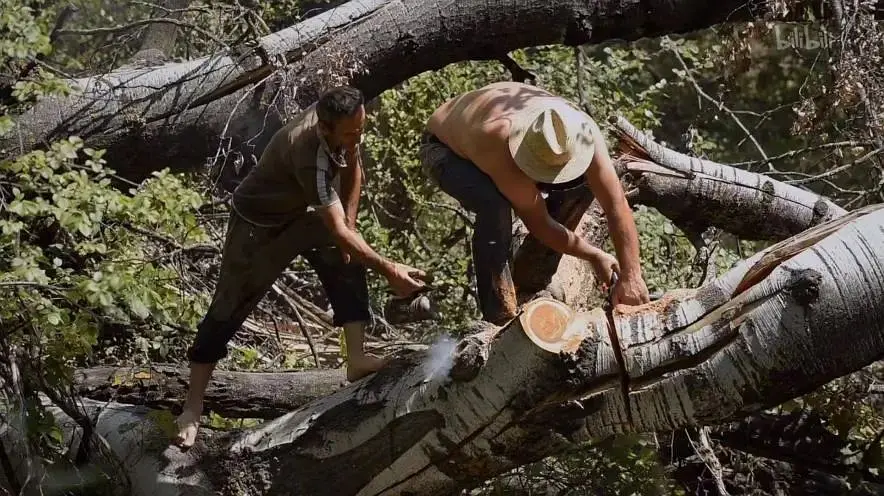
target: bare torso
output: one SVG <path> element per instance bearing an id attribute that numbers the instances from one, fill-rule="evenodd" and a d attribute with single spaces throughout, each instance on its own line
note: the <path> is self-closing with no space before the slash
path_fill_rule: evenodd
<path id="1" fill-rule="evenodd" d="M 510 128 L 509 116 L 519 110 L 531 98 L 555 96 L 537 87 L 515 82 L 500 82 L 463 94 L 448 101 L 438 108 L 431 117 L 428 124 L 428 129 L 460 156 L 471 161 L 492 177 L 513 174 L 521 174 L 510 156 L 507 141 Z"/>

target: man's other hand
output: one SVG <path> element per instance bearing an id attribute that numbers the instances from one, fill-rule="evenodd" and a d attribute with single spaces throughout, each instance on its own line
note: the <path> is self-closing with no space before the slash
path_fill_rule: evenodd
<path id="1" fill-rule="evenodd" d="M 397 297 L 404 298 L 425 287 L 425 283 L 423 281 L 427 279 L 427 275 L 424 271 L 399 263 L 394 263 L 386 277 L 394 293 Z"/>
<path id="2" fill-rule="evenodd" d="M 588 260 L 591 265 L 597 281 L 606 287 L 611 283 L 613 273 L 619 273 L 620 270 L 618 260 L 613 256 L 601 250 L 596 250 Z"/>

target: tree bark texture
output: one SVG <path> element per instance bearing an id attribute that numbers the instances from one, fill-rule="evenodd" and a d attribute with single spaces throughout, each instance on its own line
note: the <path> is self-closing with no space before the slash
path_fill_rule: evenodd
<path id="1" fill-rule="evenodd" d="M 332 393 L 347 383 L 342 369 L 266 373 L 223 371 L 219 370 L 214 373 L 206 392 L 206 411 L 233 418 L 274 418 L 316 399 Z M 76 394 L 96 400 L 143 405 L 153 408 L 166 408 L 177 409 L 185 396 L 188 382 L 188 370 L 170 365 L 155 364 L 148 367 L 100 367 L 78 370 L 75 376 Z"/>
<path id="2" fill-rule="evenodd" d="M 637 2 L 633 0 L 511 0 L 503 1 L 471 0 L 354 0 L 244 46 L 195 60 L 149 68 L 124 68 L 110 74 L 72 81 L 81 91 L 70 98 L 47 98 L 16 120 L 16 131 L 0 139 L 0 149 L 8 157 L 74 134 L 83 138 L 90 147 L 108 149 L 107 159 L 123 175 L 138 179 L 157 169 L 192 170 L 206 164 L 252 164 L 273 132 L 281 126 L 286 112 L 312 102 L 325 85 L 347 81 L 348 76 L 370 98 L 416 74 L 462 60 L 496 58 L 516 48 L 556 43 L 579 44 L 692 31 L 721 22 L 762 17 L 767 11 L 763 3 L 726 0 L 712 4 L 699 0 Z"/>
<path id="3" fill-rule="evenodd" d="M 165 61 L 173 55 L 179 30 L 177 24 L 157 22 L 148 26 L 144 32 L 140 48 L 132 58 L 132 60 L 158 61 Z M 156 17 L 168 18 L 178 20 L 182 17 L 182 10 L 187 8 L 192 0 L 164 0 L 161 8 L 157 8 L 155 13 Z"/>
<path id="4" fill-rule="evenodd" d="M 653 206 L 684 230 L 701 233 L 711 225 L 745 239 L 758 240 L 778 240 L 844 214 L 845 210 L 831 201 L 811 191 L 792 186 L 759 174 L 701 159 L 690 157 L 662 146 L 638 130 L 620 116 L 614 120 L 623 153 L 619 165 L 634 183 L 637 190 L 633 195 L 632 202 Z"/>

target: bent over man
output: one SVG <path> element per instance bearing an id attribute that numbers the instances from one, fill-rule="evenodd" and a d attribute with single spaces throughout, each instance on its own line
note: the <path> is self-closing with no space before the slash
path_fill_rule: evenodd
<path id="1" fill-rule="evenodd" d="M 637 233 L 632 214 L 607 151 L 600 129 L 588 115 L 566 100 L 534 86 L 513 82 L 499 82 L 458 96 L 444 103 L 432 115 L 422 139 L 420 155 L 424 170 L 442 189 L 475 215 L 475 226 L 472 242 L 480 309 L 486 321 L 501 324 L 517 315 L 516 294 L 510 271 L 509 256 L 512 239 L 512 212 L 519 216 L 531 234 L 549 248 L 590 262 L 598 280 L 607 284 L 615 271 L 620 278 L 614 289 L 612 302 L 633 305 L 649 302 L 648 290 L 641 274 Z M 550 217 L 541 189 L 584 180 L 605 211 L 616 252 L 616 258 L 591 245 Z"/>
<path id="2" fill-rule="evenodd" d="M 377 371 L 385 360 L 365 355 L 363 348 L 364 327 L 370 317 L 365 266 L 385 276 L 397 296 L 407 296 L 423 287 L 424 272 L 383 258 L 368 246 L 355 229 L 362 174 L 358 150 L 365 118 L 362 94 L 356 88 L 340 87 L 329 91 L 274 135 L 256 166 L 234 191 L 219 278 L 211 304 L 188 353 L 191 364 L 190 385 L 183 412 L 178 418 L 179 433 L 174 443 L 186 448 L 194 444 L 202 411 L 204 393 L 216 363 L 227 355 L 227 344 L 281 273 L 297 255 L 303 255 L 316 272 L 333 310 L 335 326 L 343 326 L 348 350 L 347 379 L 353 381 Z"/>

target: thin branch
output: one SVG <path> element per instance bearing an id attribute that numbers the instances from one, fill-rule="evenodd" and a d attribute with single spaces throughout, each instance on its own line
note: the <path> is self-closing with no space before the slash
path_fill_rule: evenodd
<path id="1" fill-rule="evenodd" d="M 696 444 L 688 433 L 688 440 L 698 456 L 703 462 L 709 470 L 715 482 L 717 491 L 720 496 L 730 496 L 723 479 L 723 470 L 721 464 L 716 455 L 710 441 L 708 433 L 709 427 L 702 427 L 697 430 L 699 440 Z"/>
<path id="2" fill-rule="evenodd" d="M 867 141 L 856 141 L 851 140 L 847 141 L 843 141 L 821 144 L 793 150 L 768 158 L 767 163 L 771 162 L 792 158 L 798 155 L 820 150 L 834 148 L 845 148 L 873 146 L 874 143 Z M 763 160 L 753 160 L 751 161 L 737 162 L 725 164 L 734 167 L 741 167 L 755 165 L 761 165 L 766 162 Z"/>
<path id="3" fill-rule="evenodd" d="M 162 4 L 137 0 L 132 0 L 132 4 L 140 5 L 163 12 L 165 14 L 181 14 L 195 12 L 193 13 L 213 14 L 212 10 L 206 7 L 191 7 L 174 9 L 166 7 Z M 224 10 L 240 10 L 230 6 L 222 4 L 214 5 L 212 7 Z"/>
<path id="4" fill-rule="evenodd" d="M 592 115 L 591 109 L 585 90 L 583 68 L 585 55 L 581 46 L 574 46 L 575 67 L 576 89 L 581 107 L 586 113 Z"/>
<path id="5" fill-rule="evenodd" d="M 44 289 L 54 291 L 64 291 L 65 288 L 58 286 L 51 285 L 29 281 L 2 281 L 0 284 L 0 288 L 29 288 Z"/>
<path id="6" fill-rule="evenodd" d="M 835 175 L 849 169 L 854 166 L 859 164 L 884 151 L 884 147 L 871 151 L 854 161 L 835 168 L 818 175 L 804 179 L 787 181 L 788 184 L 804 184 L 818 181 Z"/>
<path id="7" fill-rule="evenodd" d="M 199 244 L 188 246 L 184 246 L 173 239 L 149 230 L 141 228 L 130 223 L 121 223 L 122 226 L 131 231 L 163 243 L 168 245 L 176 250 L 167 256 L 171 256 L 179 252 L 192 251 L 202 251 L 214 253 L 220 253 L 220 250 L 215 246 L 207 244 Z"/>
<path id="8" fill-rule="evenodd" d="M 68 35 L 91 36 L 103 34 L 113 34 L 133 29 L 137 27 L 158 23 L 164 23 L 173 24 L 179 27 L 191 29 L 204 35 L 224 48 L 229 48 L 227 44 L 208 31 L 200 27 L 190 23 L 171 18 L 151 18 L 135 21 L 128 24 L 110 27 L 103 27 L 87 29 L 73 29 L 59 30 L 58 35 Z"/>
<path id="9" fill-rule="evenodd" d="M 505 68 L 509 70 L 512 76 L 513 80 L 522 83 L 524 83 L 530 79 L 532 83 L 537 80 L 535 75 L 521 67 L 517 62 L 508 55 L 504 55 L 496 59 L 503 64 Z"/>
<path id="10" fill-rule="evenodd" d="M 770 164 L 770 159 L 759 143 L 735 113 L 722 102 L 715 99 L 705 92 L 693 76 L 690 69 L 685 62 L 677 48 L 672 43 L 666 43 L 671 51 L 676 57 L 684 69 L 686 76 L 695 88 L 696 92 L 711 103 L 717 106 L 719 111 L 725 111 L 739 127 L 740 127 L 755 146 L 763 158 L 763 163 Z"/>
<path id="11" fill-rule="evenodd" d="M 311 335 L 295 301 L 275 282 L 272 286 L 273 290 L 287 302 L 294 314 L 302 333 L 306 339 L 310 350 L 317 368 L 321 368 L 319 357 Z"/>

